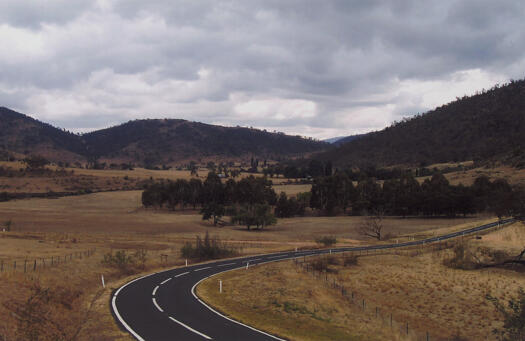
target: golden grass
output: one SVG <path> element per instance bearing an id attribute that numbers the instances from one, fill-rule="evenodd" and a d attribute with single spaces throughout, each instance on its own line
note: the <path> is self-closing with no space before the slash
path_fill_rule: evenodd
<path id="1" fill-rule="evenodd" d="M 274 185 L 273 188 L 275 192 L 276 192 L 278 196 L 281 192 L 285 192 L 288 196 L 294 196 L 298 194 L 299 193 L 310 192 L 312 186 L 308 184 L 287 184 L 285 185 Z"/>
<path id="2" fill-rule="evenodd" d="M 338 217 L 309 217 L 280 219 L 277 225 L 262 231 L 250 232 L 238 226 L 213 227 L 208 221 L 202 221 L 199 212 L 190 210 L 173 212 L 142 209 L 140 199 L 141 191 L 124 191 L 120 192 L 108 192 L 54 199 L 36 199 L 18 200 L 0 203 L 0 223 L 11 219 L 13 232 L 0 232 L 0 259 L 9 262 L 13 260 L 36 259 L 44 257 L 64 255 L 93 248 L 97 250 L 94 256 L 34 273 L 23 274 L 19 273 L 1 274 L 0 292 L 10 292 L 9 296 L 0 296 L 0 304 L 11 298 L 23 299 L 27 294 L 26 285 L 37 280 L 46 287 L 55 288 L 66 282 L 70 288 L 83 288 L 79 301 L 84 312 L 96 294 L 103 295 L 94 300 L 93 316 L 87 323 L 80 340 L 89 340 L 89 336 L 96 330 L 101 340 L 129 339 L 127 335 L 117 329 L 109 312 L 109 289 L 100 293 L 100 273 L 104 274 L 111 287 L 115 288 L 124 275 L 114 270 L 100 265 L 104 254 L 112 250 L 126 250 L 131 253 L 138 249 L 148 250 L 147 269 L 161 268 L 160 254 L 168 254 L 168 266 L 182 262 L 179 251 L 183 243 L 207 231 L 236 246 L 241 247 L 243 255 L 263 253 L 300 247 L 315 247 L 315 238 L 325 235 L 334 235 L 341 241 L 340 245 L 371 243 L 357 232 L 357 228 L 364 218 L 344 216 Z M 398 235 L 411 235 L 456 224 L 474 224 L 482 218 L 471 219 L 411 219 L 389 218 L 385 220 L 386 230 Z M 338 335 L 351 337 L 358 333 L 343 331 Z M 309 309 L 316 314 L 325 313 Z"/>
<path id="3" fill-rule="evenodd" d="M 331 277 L 355 293 L 359 300 L 365 299 L 367 308 L 364 314 L 360 308 L 343 300 L 339 291 L 327 287 L 322 280 L 300 271 L 292 262 L 284 262 L 254 267 L 248 270 L 238 270 L 218 275 L 203 282 L 197 289 L 198 294 L 209 303 L 236 319 L 294 340 L 313 340 L 350 339 L 357 334 L 362 339 L 391 340 L 400 337 L 398 330 L 391 332 L 388 321 L 385 328 L 384 317 L 392 313 L 395 321 L 402 327 L 407 321 L 412 331 L 411 337 L 424 337 L 428 331 L 432 339 L 453 337 L 459 334 L 473 340 L 494 340 L 492 330 L 502 326 L 502 317 L 484 297 L 488 294 L 505 301 L 511 298 L 524 283 L 525 274 L 496 268 L 470 271 L 451 269 L 443 266 L 443 259 L 449 257 L 450 251 L 446 250 L 417 256 L 383 255 L 360 257 L 358 266 L 348 268 L 334 266 L 340 273 Z M 525 245 L 524 223 L 520 223 L 484 236 L 482 240 L 474 240 L 475 245 L 494 246 L 507 249 L 508 236 L 519 237 L 518 241 L 512 241 L 511 249 L 516 242 Z M 224 293 L 219 295 L 217 282 L 220 278 L 223 282 Z M 383 319 L 375 319 L 375 306 L 379 308 Z"/>

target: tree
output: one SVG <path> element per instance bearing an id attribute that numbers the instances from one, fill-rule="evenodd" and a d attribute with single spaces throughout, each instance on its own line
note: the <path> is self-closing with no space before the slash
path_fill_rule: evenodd
<path id="1" fill-rule="evenodd" d="M 24 161 L 29 169 L 40 169 L 49 164 L 49 161 L 45 158 L 41 156 L 37 155 L 32 155 L 29 157 L 24 159 Z"/>
<path id="2" fill-rule="evenodd" d="M 217 224 L 222 216 L 224 216 L 225 212 L 225 207 L 222 205 L 215 202 L 210 202 L 212 203 L 205 204 L 201 210 L 203 220 L 210 220 L 212 217 L 214 226 L 217 226 Z"/>
<path id="3" fill-rule="evenodd" d="M 378 209 L 374 214 L 366 219 L 359 227 L 359 231 L 362 235 L 374 238 L 381 241 L 382 236 L 383 226 L 384 212 Z"/>
<path id="4" fill-rule="evenodd" d="M 513 298 L 509 300 L 506 308 L 497 298 L 487 295 L 486 298 L 493 303 L 495 307 L 504 317 L 504 324 L 502 329 L 494 329 L 494 334 L 498 335 L 502 341 L 525 341 L 525 292 L 523 288 L 519 288 L 517 298 Z"/>
<path id="5" fill-rule="evenodd" d="M 9 221 L 4 222 L 4 230 L 7 232 L 11 231 L 12 224 L 12 220 L 7 220 Z"/>
<path id="6" fill-rule="evenodd" d="M 241 208 L 232 218 L 232 222 L 244 225 L 250 230 L 251 226 L 255 226 L 259 229 L 263 229 L 265 226 L 274 225 L 277 221 L 273 213 L 271 213 L 271 207 L 267 204 L 257 204 L 253 206 L 244 205 Z"/>

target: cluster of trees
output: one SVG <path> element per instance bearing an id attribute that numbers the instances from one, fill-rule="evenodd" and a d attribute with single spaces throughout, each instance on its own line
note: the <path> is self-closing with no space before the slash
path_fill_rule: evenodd
<path id="1" fill-rule="evenodd" d="M 329 215 L 350 209 L 352 214 L 358 215 L 368 212 L 383 211 L 388 215 L 439 215 L 454 216 L 460 214 L 465 215 L 489 210 L 499 216 L 522 214 L 524 202 L 524 192 L 522 188 L 510 186 L 505 180 L 499 179 L 491 181 L 485 176 L 477 178 L 472 186 L 456 185 L 451 185 L 442 174 L 436 174 L 421 184 L 410 174 L 406 174 L 398 179 L 385 180 L 382 186 L 373 178 L 367 178 L 360 181 L 355 186 L 350 178 L 343 173 L 339 173 L 334 175 L 315 179 L 311 190 L 310 207 Z"/>
<path id="2" fill-rule="evenodd" d="M 264 175 L 272 177 L 282 175 L 286 178 L 291 178 L 295 179 L 300 178 L 305 178 L 312 177 L 312 178 L 332 175 L 333 171 L 332 162 L 330 161 L 322 162 L 313 158 L 306 166 L 286 165 L 274 165 L 263 168 Z"/>
<path id="3" fill-rule="evenodd" d="M 249 176 L 238 181 L 229 178 L 224 184 L 216 173 L 210 172 L 204 181 L 194 178 L 188 181 L 181 179 L 165 182 L 151 184 L 144 191 L 142 195 L 142 202 L 145 207 L 167 208 L 173 210 L 179 207 L 183 210 L 187 206 L 200 207 L 205 220 L 213 220 L 214 225 L 221 224 L 221 218 L 225 215 L 231 216 L 232 222 L 245 225 L 249 230 L 252 225 L 259 228 L 276 223 L 271 207 L 277 202 L 277 196 L 272 187 L 272 183 L 265 178 Z"/>

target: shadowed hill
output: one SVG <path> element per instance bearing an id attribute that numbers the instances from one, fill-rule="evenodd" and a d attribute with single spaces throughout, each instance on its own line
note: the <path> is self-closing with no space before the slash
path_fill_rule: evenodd
<path id="1" fill-rule="evenodd" d="M 525 80 L 519 80 L 503 86 L 498 86 L 473 96 L 467 96 L 423 114 L 398 122 L 380 131 L 368 134 L 317 156 L 320 160 L 330 160 L 340 166 L 385 166 L 401 164 L 414 165 L 422 165 L 454 161 L 475 160 L 496 160 L 516 166 L 525 166 Z"/>
<path id="2" fill-rule="evenodd" d="M 102 158 L 129 160 L 140 160 L 145 163 L 168 163 L 179 160 L 186 160 L 202 158 L 244 158 L 252 156 L 274 160 L 286 156 L 301 155 L 327 148 L 329 144 L 296 136 L 291 136 L 280 133 L 271 133 L 256 129 L 236 127 L 225 127 L 174 119 L 147 119 L 131 121 L 118 126 L 89 133 L 83 136 L 92 153 Z"/>
<path id="3" fill-rule="evenodd" d="M 301 156 L 328 148 L 329 144 L 296 136 L 291 136 L 280 133 L 272 133 L 257 129 L 236 127 L 224 127 L 176 119 L 157 119 L 135 120 L 118 126 L 96 131 L 79 136 L 57 128 L 6 108 L 0 108 L 0 149 L 27 155 L 32 154 L 39 154 L 53 161 L 92 161 L 96 159 L 119 162 L 129 162 L 141 165 L 158 165 L 181 161 L 202 159 L 206 160 L 247 159 L 251 157 L 276 160 L 286 157 Z"/>
<path id="4" fill-rule="evenodd" d="M 50 159 L 67 161 L 80 160 L 84 159 L 81 155 L 85 153 L 85 147 L 80 137 L 72 133 L 56 128 L 49 124 L 41 122 L 23 114 L 16 112 L 4 107 L 0 107 L 0 149 L 27 155 L 32 154 L 38 154 Z"/>

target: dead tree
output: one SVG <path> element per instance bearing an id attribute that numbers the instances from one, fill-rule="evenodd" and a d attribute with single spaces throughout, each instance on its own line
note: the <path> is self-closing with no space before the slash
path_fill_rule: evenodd
<path id="1" fill-rule="evenodd" d="M 380 241 L 382 237 L 383 226 L 384 212 L 379 210 L 372 215 L 367 218 L 359 227 L 358 231 L 363 235 L 368 237 L 375 238 Z"/>

